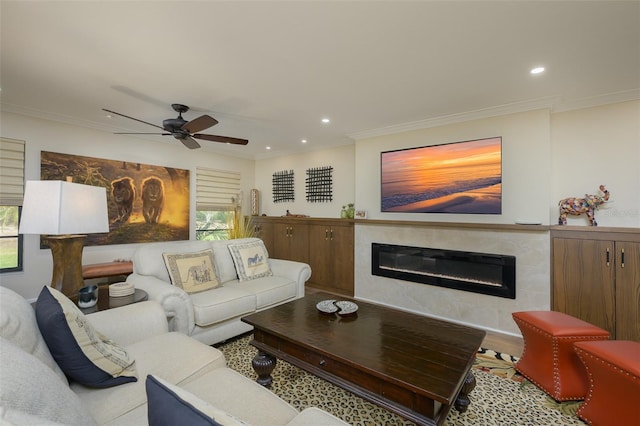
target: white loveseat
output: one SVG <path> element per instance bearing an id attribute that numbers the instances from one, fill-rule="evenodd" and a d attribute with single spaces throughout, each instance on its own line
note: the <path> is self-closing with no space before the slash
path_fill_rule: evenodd
<path id="1" fill-rule="evenodd" d="M 183 333 L 209 345 L 217 343 L 251 330 L 251 326 L 240 321 L 243 316 L 303 297 L 305 293 L 305 283 L 311 276 L 310 266 L 304 263 L 285 260 L 268 258 L 268 262 L 273 275 L 240 282 L 234 262 L 228 247 L 231 244 L 241 244 L 261 241 L 255 237 L 242 239 L 211 241 L 181 241 L 144 244 L 135 251 L 133 257 L 133 273 L 127 279 L 134 287 L 147 291 L 150 300 L 159 301 L 168 317 L 170 330 Z M 194 253 L 207 249 L 213 250 L 216 267 L 222 286 L 211 290 L 189 294 L 172 283 L 163 257 L 163 253 Z"/>
<path id="2" fill-rule="evenodd" d="M 90 388 L 74 382 L 70 384 L 51 354 L 39 330 L 34 309 L 23 297 L 4 287 L 0 288 L 0 425 L 148 425 L 148 410 L 145 377 L 152 375 L 194 395 L 211 406 L 249 424 L 265 426 L 272 425 L 347 425 L 339 419 L 317 408 L 309 408 L 300 412 L 265 388 L 227 367 L 224 356 L 219 350 L 201 343 L 180 333 L 168 332 L 164 311 L 155 301 L 143 302 L 87 315 L 89 322 L 101 333 L 123 346 L 130 356 L 135 358 L 138 381 L 105 388 Z"/>

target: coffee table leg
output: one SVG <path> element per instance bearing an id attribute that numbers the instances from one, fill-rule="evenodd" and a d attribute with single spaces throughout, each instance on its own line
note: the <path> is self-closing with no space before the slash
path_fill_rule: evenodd
<path id="1" fill-rule="evenodd" d="M 465 412 L 470 404 L 470 400 L 468 396 L 471 391 L 476 387 L 476 381 L 475 377 L 470 370 L 454 404 L 457 411 L 461 412 Z"/>
<path id="2" fill-rule="evenodd" d="M 255 357 L 254 357 L 252 361 L 252 365 L 256 373 L 258 374 L 257 383 L 265 387 L 270 387 L 272 382 L 272 378 L 271 374 L 275 367 L 276 363 L 276 358 L 271 355 L 259 350 Z"/>

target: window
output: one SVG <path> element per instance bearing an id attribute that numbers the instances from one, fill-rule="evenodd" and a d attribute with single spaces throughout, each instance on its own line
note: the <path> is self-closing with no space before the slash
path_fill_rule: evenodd
<path id="1" fill-rule="evenodd" d="M 236 172 L 225 171 L 202 168 L 197 168 L 196 173 L 196 240 L 216 240 L 229 238 L 229 231 L 233 225 L 236 214 L 240 214 L 240 174 Z"/>
<path id="2" fill-rule="evenodd" d="M 18 234 L 18 230 L 24 187 L 24 141 L 20 141 L 6 138 L 0 138 L 0 272 L 22 271 L 22 235 Z"/>

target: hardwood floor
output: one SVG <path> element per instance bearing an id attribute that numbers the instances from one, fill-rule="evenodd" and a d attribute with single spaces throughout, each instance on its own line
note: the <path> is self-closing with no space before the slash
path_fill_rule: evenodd
<path id="1" fill-rule="evenodd" d="M 519 358 L 523 353 L 523 338 L 487 331 L 487 335 L 486 335 L 482 345 L 484 348 L 508 354 Z"/>

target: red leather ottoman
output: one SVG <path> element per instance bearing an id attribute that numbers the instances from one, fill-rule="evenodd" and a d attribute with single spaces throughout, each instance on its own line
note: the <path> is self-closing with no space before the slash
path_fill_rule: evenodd
<path id="1" fill-rule="evenodd" d="M 640 343 L 632 341 L 617 341 L 603 341 L 581 342 L 575 344 L 575 351 L 586 368 L 589 380 L 589 388 L 586 398 L 577 411 L 577 415 L 591 425 L 640 425 Z"/>
<path id="2" fill-rule="evenodd" d="M 608 340 L 610 332 L 566 314 L 553 311 L 524 311 L 511 314 L 514 320 L 522 332 L 524 343 L 523 355 L 515 365 L 515 369 L 557 401 L 572 400 L 581 400 L 585 398 L 588 388 L 588 381 L 585 369 L 574 350 L 573 344 L 576 342 L 594 340 Z"/>

